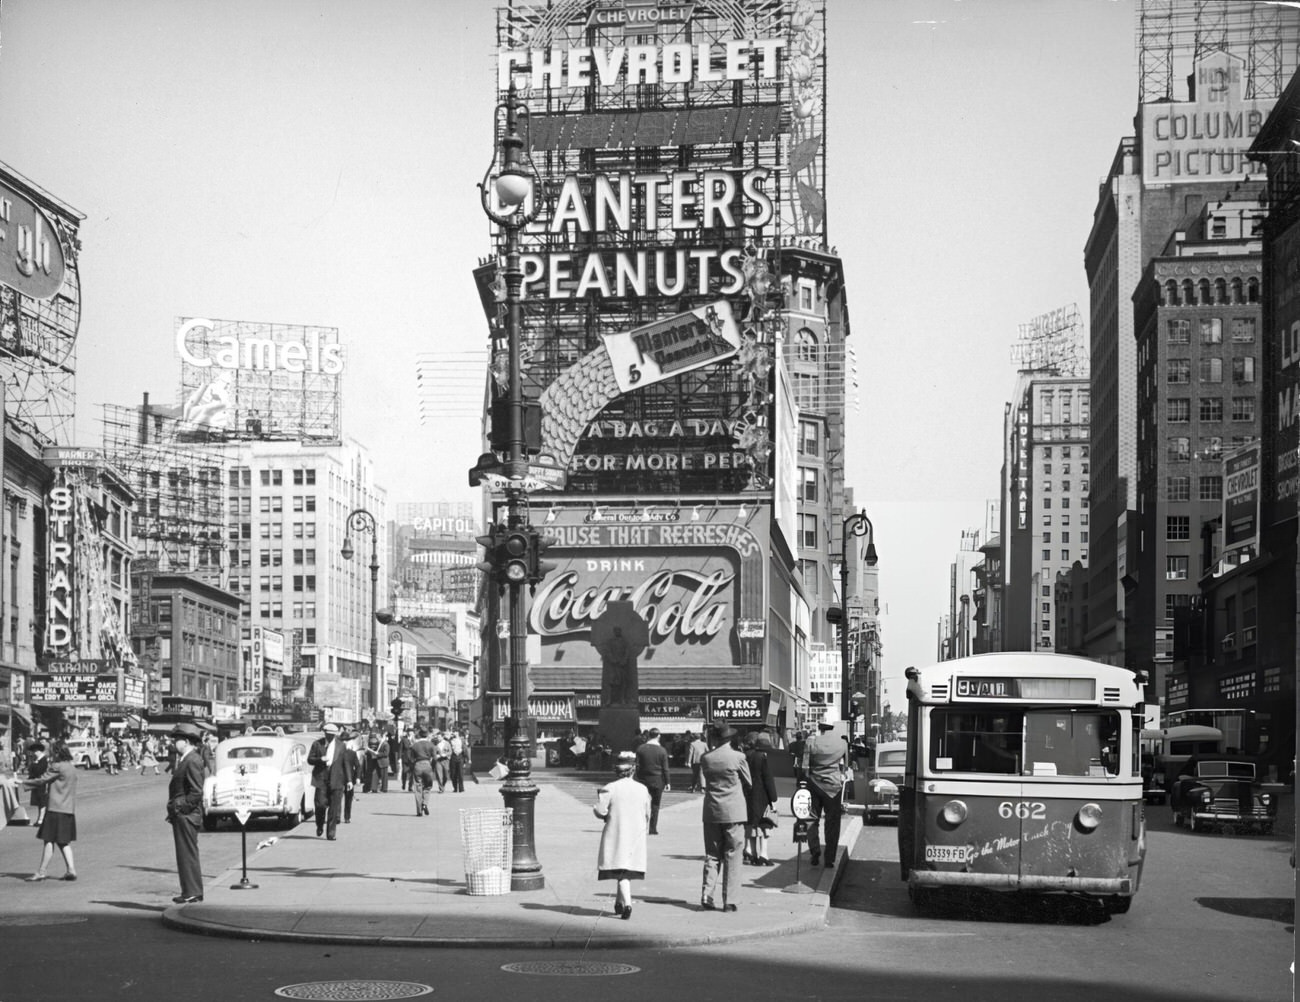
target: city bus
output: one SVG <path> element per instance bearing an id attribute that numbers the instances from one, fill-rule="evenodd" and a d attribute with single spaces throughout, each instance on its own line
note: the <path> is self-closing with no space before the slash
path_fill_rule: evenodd
<path id="1" fill-rule="evenodd" d="M 1126 913 L 1138 888 L 1145 852 L 1145 823 L 1139 735 L 1144 717 L 1142 679 L 1131 670 L 1064 655 L 1025 653 L 982 654 L 907 670 L 908 738 L 898 833 L 901 873 L 916 907 L 925 907 L 938 895 L 960 889 L 1081 895 L 1099 900 L 1112 914 Z"/>

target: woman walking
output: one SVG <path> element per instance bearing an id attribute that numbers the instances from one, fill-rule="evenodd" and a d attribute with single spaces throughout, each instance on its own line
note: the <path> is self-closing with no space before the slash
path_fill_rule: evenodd
<path id="1" fill-rule="evenodd" d="M 66 870 L 62 880 L 75 881 L 77 877 L 71 843 L 76 840 L 75 799 L 77 776 L 71 753 L 64 743 L 60 742 L 55 746 L 52 763 L 40 778 L 25 780 L 25 784 L 34 787 L 39 785 L 48 792 L 48 805 L 36 836 L 43 841 L 42 857 L 38 870 L 26 880 L 33 882 L 45 880 L 55 845 L 60 849 Z"/>
<path id="2" fill-rule="evenodd" d="M 110 737 L 105 740 L 102 756 L 103 763 L 108 775 L 116 775 L 118 771 L 118 760 L 117 747 L 115 741 Z"/>
<path id="3" fill-rule="evenodd" d="M 605 821 L 598 853 L 598 880 L 616 880 L 614 911 L 624 920 L 629 919 L 632 911 L 631 880 L 645 878 L 648 834 L 651 810 L 650 792 L 632 777 L 637 762 L 633 752 L 621 752 L 616 761 L 616 779 L 600 789 L 594 814 Z"/>
<path id="4" fill-rule="evenodd" d="M 50 764 L 45 743 L 38 739 L 30 746 L 30 759 L 27 770 L 28 780 L 36 780 L 41 778 L 47 773 Z M 45 783 L 38 784 L 24 783 L 31 786 L 30 804 L 36 811 L 35 823 L 40 826 L 45 816 L 48 800 L 48 788 Z"/>
<path id="5" fill-rule="evenodd" d="M 777 793 L 774 778 L 769 767 L 768 754 L 772 747 L 771 739 L 766 732 L 751 733 L 746 753 L 751 779 L 747 800 L 746 840 L 744 861 L 753 865 L 770 866 L 775 865 L 768 857 L 768 834 L 777 825 L 773 817 L 776 811 Z"/>
<path id="6" fill-rule="evenodd" d="M 159 775 L 158 764 L 153 737 L 150 735 L 145 737 L 142 744 L 139 762 L 139 773 L 142 777 L 151 766 L 155 775 Z"/>

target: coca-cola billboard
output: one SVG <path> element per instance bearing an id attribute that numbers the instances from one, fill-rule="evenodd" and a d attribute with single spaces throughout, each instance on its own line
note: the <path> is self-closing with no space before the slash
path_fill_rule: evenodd
<path id="1" fill-rule="evenodd" d="M 639 663 L 659 669 L 757 664 L 761 658 L 762 636 L 740 626 L 765 618 L 764 568 L 767 554 L 768 507 L 749 504 L 599 505 L 551 509 L 548 515 L 533 522 L 556 542 L 546 555 L 557 566 L 538 586 L 529 607 L 528 631 L 541 637 L 543 671 L 546 665 L 600 666 L 600 657 L 590 643 L 590 630 L 612 601 L 630 601 L 649 626 L 649 646 Z"/>

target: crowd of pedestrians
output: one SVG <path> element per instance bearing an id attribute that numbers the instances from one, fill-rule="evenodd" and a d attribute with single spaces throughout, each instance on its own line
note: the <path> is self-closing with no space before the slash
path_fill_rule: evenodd
<path id="1" fill-rule="evenodd" d="M 775 748 L 770 733 L 754 730 L 742 735 L 733 727 L 723 723 L 700 735 L 688 732 L 674 742 L 673 751 L 691 771 L 690 792 L 702 794 L 703 867 L 700 903 L 702 910 L 737 911 L 742 865 L 775 866 L 769 855 L 769 835 L 778 825 L 777 789 L 768 754 Z M 615 779 L 599 790 L 594 813 L 604 821 L 597 858 L 598 880 L 616 880 L 614 914 L 628 920 L 632 911 L 631 881 L 645 878 L 647 837 L 658 834 L 662 794 L 670 789 L 669 752 L 662 744 L 659 731 L 653 728 L 637 737 L 635 752 L 623 752 L 614 760 Z M 806 742 L 800 733 L 795 764 L 796 775 L 809 781 L 816 818 L 810 827 L 809 841 L 814 865 L 821 862 L 824 845 L 827 866 L 832 865 L 838 846 L 844 776 L 845 745 L 823 724 L 821 737 Z M 585 743 L 585 750 L 604 746 L 603 739 L 597 734 Z M 824 843 L 817 829 L 824 818 Z M 589 756 L 587 768 L 595 768 Z"/>

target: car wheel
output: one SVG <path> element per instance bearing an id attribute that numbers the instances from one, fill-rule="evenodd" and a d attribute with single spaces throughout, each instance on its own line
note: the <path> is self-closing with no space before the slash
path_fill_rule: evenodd
<path id="1" fill-rule="evenodd" d="M 1274 825 L 1272 822 L 1268 822 L 1261 825 L 1259 830 L 1262 835 L 1271 835 L 1274 829 Z"/>
<path id="2" fill-rule="evenodd" d="M 1115 895 L 1107 899 L 1105 904 L 1108 914 L 1116 915 L 1127 914 L 1130 910 L 1134 898 L 1130 895 Z"/>
<path id="3" fill-rule="evenodd" d="M 874 825 L 874 815 L 868 809 L 864 809 L 863 818 L 863 824 L 866 826 L 870 826 Z"/>
<path id="4" fill-rule="evenodd" d="M 217 830 L 219 822 L 216 816 L 204 815 L 202 821 L 202 825 L 205 832 L 214 832 Z"/>

